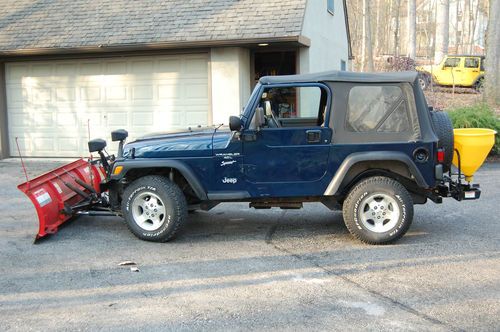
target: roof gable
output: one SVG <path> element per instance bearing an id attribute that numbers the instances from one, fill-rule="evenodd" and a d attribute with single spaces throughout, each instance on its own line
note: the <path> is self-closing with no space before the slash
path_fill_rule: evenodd
<path id="1" fill-rule="evenodd" d="M 123 46 L 137 44 L 150 44 L 170 42 L 179 42 L 216 41 L 300 36 L 306 0 L 269 1 L 265 0 L 145 0 L 138 1 L 122 0 L 4 0 L 0 14 L 0 52 L 31 49 L 50 48 L 58 49 L 97 46 Z"/>

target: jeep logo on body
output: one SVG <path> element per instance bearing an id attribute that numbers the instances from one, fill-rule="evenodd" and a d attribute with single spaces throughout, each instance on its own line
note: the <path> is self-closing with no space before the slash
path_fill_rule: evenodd
<path id="1" fill-rule="evenodd" d="M 226 184 L 230 183 L 233 184 L 237 183 L 237 179 L 235 178 L 229 178 L 225 177 L 222 179 L 222 183 Z"/>

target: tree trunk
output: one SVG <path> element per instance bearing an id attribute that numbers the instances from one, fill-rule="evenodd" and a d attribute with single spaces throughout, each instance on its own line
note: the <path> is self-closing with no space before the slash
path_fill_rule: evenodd
<path id="1" fill-rule="evenodd" d="M 416 0 L 408 0 L 408 51 L 408 55 L 411 59 L 415 59 L 416 57 Z"/>
<path id="2" fill-rule="evenodd" d="M 470 30 L 469 43 L 469 51 L 468 49 L 469 54 L 475 54 L 474 49 L 475 39 L 475 35 L 478 17 L 479 11 L 479 0 L 476 7 L 475 15 L 473 11 L 471 13 L 471 18 L 472 22 Z"/>
<path id="3" fill-rule="evenodd" d="M 394 34 L 394 56 L 397 57 L 399 56 L 399 27 L 400 21 L 399 17 L 400 7 L 401 0 L 396 0 L 396 4 L 394 10 L 395 27 Z"/>
<path id="4" fill-rule="evenodd" d="M 368 0 L 363 0 L 363 51 L 362 49 L 363 55 L 363 71 L 370 71 L 370 72 L 374 71 L 373 60 L 372 44 L 371 31 L 370 12 L 369 7 Z"/>
<path id="5" fill-rule="evenodd" d="M 469 39 L 470 16 L 470 0 L 464 0 L 464 9 L 462 15 L 462 36 L 461 53 L 467 53 L 467 51 L 468 47 L 467 42 Z"/>
<path id="6" fill-rule="evenodd" d="M 436 23 L 436 34 L 435 32 L 436 46 L 434 56 L 434 60 L 435 64 L 439 64 L 444 57 L 448 53 L 449 31 L 449 0 L 438 0 L 437 8 Z"/>
<path id="7" fill-rule="evenodd" d="M 485 94 L 486 100 L 492 107 L 496 107 L 500 106 L 500 89 L 498 88 L 500 85 L 500 43 L 498 39 L 500 35 L 500 0 L 490 0 L 488 26 L 487 36 L 486 55 L 485 80 Z"/>
<path id="8" fill-rule="evenodd" d="M 455 29 L 455 48 L 454 52 L 455 54 L 459 54 L 459 46 L 461 43 L 459 34 L 458 19 L 460 11 L 460 0 L 457 0 L 456 3 L 456 17 L 457 19 Z"/>

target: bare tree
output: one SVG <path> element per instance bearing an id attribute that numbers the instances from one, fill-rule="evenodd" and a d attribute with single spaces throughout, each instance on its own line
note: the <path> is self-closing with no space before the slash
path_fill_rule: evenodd
<path id="1" fill-rule="evenodd" d="M 490 0 L 488 26 L 487 36 L 486 55 L 485 94 L 486 100 L 489 104 L 495 107 L 500 105 L 500 89 L 498 88 L 500 85 L 500 43 L 499 39 L 500 33 L 500 0 Z"/>
<path id="2" fill-rule="evenodd" d="M 374 71 L 372 47 L 371 28 L 370 12 L 369 7 L 368 0 L 363 0 L 363 38 L 362 55 L 363 71 Z"/>
<path id="3" fill-rule="evenodd" d="M 470 22 L 470 26 L 469 33 L 470 31 L 468 42 L 469 47 L 468 52 L 470 54 L 474 53 L 475 36 L 477 23 L 480 5 L 479 7 L 479 1 L 478 1 L 475 12 L 475 14 L 473 10 L 471 11 Z"/>
<path id="4" fill-rule="evenodd" d="M 408 55 L 411 59 L 415 59 L 416 57 L 416 0 L 408 0 L 408 18 L 407 22 L 408 26 Z"/>
<path id="5" fill-rule="evenodd" d="M 440 63 L 444 56 L 448 53 L 449 33 L 449 0 L 438 0 L 437 8 L 436 21 L 436 30 L 435 34 L 436 42 L 436 47 L 434 55 L 434 61 L 436 64 Z"/>
<path id="6" fill-rule="evenodd" d="M 394 14 L 395 26 L 394 33 L 393 38 L 394 36 L 394 56 L 398 57 L 399 55 L 399 35 L 400 15 L 400 10 L 401 0 L 397 0 L 395 1 Z"/>
<path id="7" fill-rule="evenodd" d="M 461 51 L 462 53 L 466 53 L 468 48 L 467 45 L 467 41 L 469 40 L 470 30 L 470 16 L 471 0 L 464 0 L 464 5 L 463 12 L 461 17 L 462 21 L 462 32 L 460 44 L 461 46 Z"/>

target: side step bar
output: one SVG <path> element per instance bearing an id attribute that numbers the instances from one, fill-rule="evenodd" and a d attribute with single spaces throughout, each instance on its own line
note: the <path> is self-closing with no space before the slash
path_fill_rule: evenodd
<path id="1" fill-rule="evenodd" d="M 248 204 L 250 208 L 261 209 L 269 209 L 273 207 L 278 207 L 282 209 L 299 209 L 303 208 L 303 203 L 301 202 L 252 202 Z"/>

